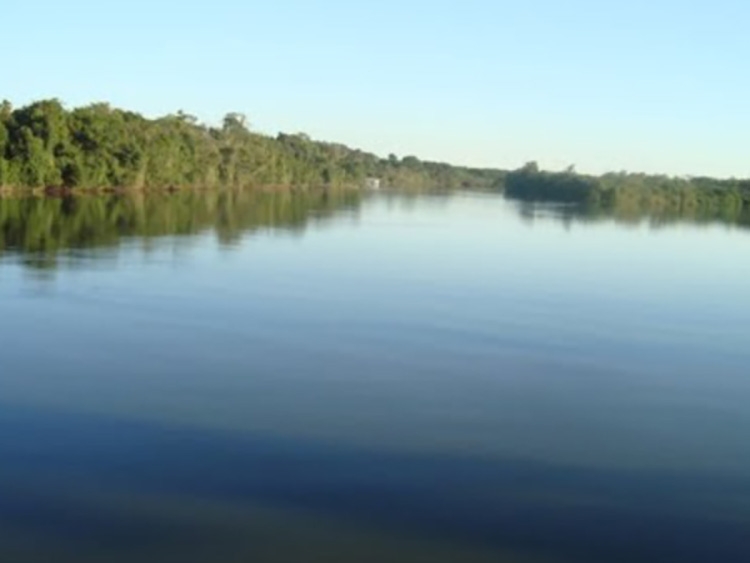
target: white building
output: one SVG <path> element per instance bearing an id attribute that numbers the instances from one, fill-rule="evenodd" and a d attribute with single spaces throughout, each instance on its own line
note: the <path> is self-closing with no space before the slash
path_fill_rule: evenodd
<path id="1" fill-rule="evenodd" d="M 379 190 L 381 186 L 381 180 L 378 178 L 372 177 L 368 177 L 365 181 L 365 186 L 367 189 L 374 190 Z"/>

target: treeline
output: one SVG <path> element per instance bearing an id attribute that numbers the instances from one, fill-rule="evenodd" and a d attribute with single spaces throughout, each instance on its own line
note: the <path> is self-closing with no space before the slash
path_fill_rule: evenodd
<path id="1" fill-rule="evenodd" d="M 304 134 L 283 134 L 273 137 L 250 131 L 244 116 L 234 113 L 226 115 L 220 128 L 202 125 L 193 117 L 181 112 L 156 119 L 148 119 L 136 113 L 115 108 L 103 103 L 68 110 L 56 99 L 40 101 L 14 110 L 7 100 L 0 105 L 0 187 L 31 188 L 139 188 L 225 187 L 242 188 L 260 186 L 361 186 L 366 177 L 378 177 L 388 186 L 417 189 L 430 188 L 489 187 L 497 180 L 497 171 L 454 167 L 442 163 L 424 162 L 412 156 L 399 159 L 394 155 L 384 158 L 339 144 L 314 141 Z"/>
<path id="2" fill-rule="evenodd" d="M 641 212 L 668 217 L 714 217 L 733 221 L 746 216 L 750 209 L 750 180 L 722 180 L 702 177 L 686 178 L 627 173 L 609 173 L 601 176 L 579 175 L 571 168 L 563 172 L 550 172 L 540 170 L 537 164 L 532 162 L 520 169 L 507 174 L 497 186 L 504 189 L 507 197 L 521 200 L 579 204 L 594 209 L 616 212 L 622 216 L 636 216 Z"/>

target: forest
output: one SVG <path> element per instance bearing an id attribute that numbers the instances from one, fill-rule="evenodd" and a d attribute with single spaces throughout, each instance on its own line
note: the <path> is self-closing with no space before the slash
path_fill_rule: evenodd
<path id="1" fill-rule="evenodd" d="M 0 191 L 69 192 L 92 190 L 162 190 L 232 188 L 361 188 L 368 177 L 379 177 L 383 185 L 404 190 L 433 190 L 480 189 L 502 191 L 510 199 L 584 205 L 595 212 L 615 211 L 622 216 L 634 216 L 643 212 L 664 216 L 712 217 L 743 222 L 750 212 L 750 180 L 675 177 L 621 172 L 594 176 L 577 173 L 572 167 L 562 172 L 542 171 L 534 161 L 515 171 L 454 166 L 444 163 L 423 161 L 414 156 L 398 157 L 392 154 L 384 158 L 340 144 L 313 140 L 304 133 L 269 135 L 252 131 L 244 114 L 228 113 L 219 127 L 208 126 L 182 111 L 155 119 L 100 103 L 68 110 L 58 99 L 50 99 L 15 108 L 7 101 L 0 103 Z"/>
<path id="2" fill-rule="evenodd" d="M 534 161 L 519 169 L 508 173 L 496 184 L 496 188 L 504 190 L 506 197 L 529 202 L 546 202 L 581 205 L 587 207 L 589 215 L 596 211 L 615 213 L 620 216 L 635 216 L 642 214 L 667 217 L 712 218 L 745 223 L 750 212 L 750 180 L 727 179 L 723 180 L 704 177 L 683 178 L 637 173 L 610 173 L 599 176 L 577 174 L 572 167 L 562 172 L 541 171 Z"/>
<path id="3" fill-rule="evenodd" d="M 449 166 L 443 163 L 424 162 L 413 156 L 383 158 L 339 144 L 315 141 L 304 134 L 279 134 L 274 137 L 251 131 L 245 116 L 237 113 L 227 114 L 220 127 L 207 126 L 184 112 L 153 119 L 103 103 L 67 110 L 58 99 L 40 101 L 15 109 L 7 101 L 0 103 L 0 186 L 7 188 L 120 189 L 208 188 L 289 187 L 360 187 L 367 177 L 379 177 L 384 185 L 407 189 L 489 187 L 497 183 L 500 171 Z"/>

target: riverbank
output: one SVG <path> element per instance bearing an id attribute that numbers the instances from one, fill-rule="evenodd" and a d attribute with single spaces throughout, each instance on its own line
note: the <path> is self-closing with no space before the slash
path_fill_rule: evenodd
<path id="1" fill-rule="evenodd" d="M 227 187 L 184 186 L 148 187 L 67 187 L 63 186 L 35 187 L 0 186 L 0 198 L 12 198 L 28 196 L 39 197 L 60 198 L 105 195 L 125 196 L 143 194 L 173 194 L 183 192 L 192 192 L 196 193 L 229 191 L 238 192 L 250 192 L 264 194 L 279 194 L 283 193 L 296 194 L 306 192 L 312 193 L 351 192 L 365 191 L 364 189 L 356 186 L 303 186 L 281 185 L 265 185 L 261 186 L 252 186 L 241 188 Z"/>
<path id="2" fill-rule="evenodd" d="M 102 103 L 71 109 L 66 108 L 57 100 L 51 98 L 15 109 L 8 103 L 0 104 L 0 185 L 36 190 L 55 185 L 68 190 L 87 189 L 91 190 L 118 189 L 123 186 L 154 189 L 188 186 L 243 188 L 253 186 L 365 186 L 375 180 L 377 184 L 413 189 L 492 186 L 502 172 L 496 170 L 470 168 L 420 160 L 413 156 L 398 157 L 392 154 L 385 158 L 338 143 L 315 140 L 302 133 L 270 135 L 251 130 L 244 115 L 228 113 L 219 126 L 207 125 L 182 112 L 152 119 Z"/>

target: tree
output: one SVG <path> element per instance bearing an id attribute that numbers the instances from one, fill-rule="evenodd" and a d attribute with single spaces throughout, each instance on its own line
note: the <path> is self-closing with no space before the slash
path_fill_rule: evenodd
<path id="1" fill-rule="evenodd" d="M 7 161 L 2 166 L 0 181 L 20 186 L 63 185 L 73 188 L 136 187 L 169 188 L 198 185 L 237 187 L 264 185 L 328 186 L 360 186 L 366 176 L 377 176 L 392 184 L 410 188 L 453 187 L 461 185 L 491 185 L 498 173 L 487 175 L 482 171 L 454 168 L 444 164 L 423 162 L 411 155 L 401 161 L 394 155 L 384 158 L 339 144 L 315 141 L 305 134 L 280 134 L 274 138 L 250 131 L 246 116 L 239 113 L 228 113 L 219 127 L 207 127 L 199 124 L 196 118 L 180 110 L 175 114 L 149 120 L 136 113 L 113 108 L 108 103 L 98 103 L 68 111 L 57 99 L 39 101 L 14 110 L 8 102 L 0 105 L 0 160 Z"/>

